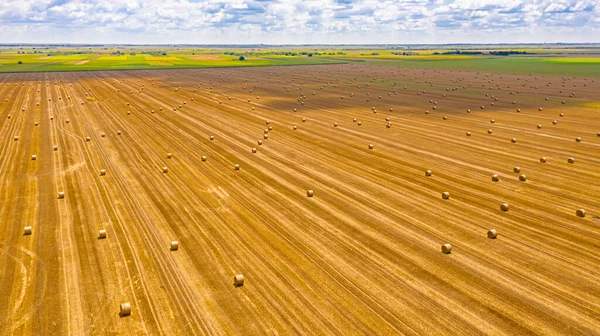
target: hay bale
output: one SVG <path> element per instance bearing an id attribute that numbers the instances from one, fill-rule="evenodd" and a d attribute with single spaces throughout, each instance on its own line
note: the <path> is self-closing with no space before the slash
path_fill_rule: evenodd
<path id="1" fill-rule="evenodd" d="M 568 163 L 573 164 L 574 164 L 575 160 L 573 157 L 569 157 L 568 159 Z"/>
<path id="2" fill-rule="evenodd" d="M 106 174 L 106 173 L 105 169 L 101 169 L 100 172 L 100 176 L 105 176 Z"/>
<path id="3" fill-rule="evenodd" d="M 164 166 L 162 170 L 164 174 L 165 173 L 168 173 L 168 167 Z"/>
<path id="4" fill-rule="evenodd" d="M 452 250 L 452 245 L 450 244 L 443 244 L 441 247 L 441 249 L 442 253 L 446 254 L 450 254 Z"/>
<path id="5" fill-rule="evenodd" d="M 167 153 L 167 158 L 170 159 L 172 158 L 172 153 Z"/>
<path id="6" fill-rule="evenodd" d="M 389 122 L 388 123 L 386 126 L 387 128 L 391 128 L 392 124 L 393 123 Z"/>
<path id="7" fill-rule="evenodd" d="M 432 171 L 430 170 L 426 170 L 425 172 L 425 176 L 432 176 Z"/>
<path id="8" fill-rule="evenodd" d="M 61 191 L 62 192 L 58 192 L 58 198 L 60 199 L 64 199 L 65 195 L 65 193 Z"/>
<path id="9" fill-rule="evenodd" d="M 98 235 L 98 239 L 105 239 L 107 237 L 107 233 L 105 229 L 100 229 Z"/>
<path id="10" fill-rule="evenodd" d="M 520 173 L 521 170 L 520 167 L 514 167 L 513 170 L 513 172 L 518 173 Z"/>
<path id="11" fill-rule="evenodd" d="M 499 175 L 495 174 L 493 174 L 492 177 L 492 181 L 497 182 L 499 181 Z"/>
<path id="12" fill-rule="evenodd" d="M 210 140 L 214 140 L 214 136 L 211 135 L 209 138 Z"/>
<path id="13" fill-rule="evenodd" d="M 496 239 L 498 234 L 496 230 L 494 229 L 489 229 L 487 233 L 487 237 L 491 239 Z"/>
<path id="14" fill-rule="evenodd" d="M 521 109 L 520 108 L 515 111 L 520 112 L 521 112 Z"/>
<path id="15" fill-rule="evenodd" d="M 119 129 L 117 132 L 117 135 L 121 135 L 122 133 Z"/>
<path id="16" fill-rule="evenodd" d="M 524 175 L 520 175 L 519 178 L 520 181 L 525 182 L 527 179 L 526 175 L 522 174 Z"/>
<path id="17" fill-rule="evenodd" d="M 444 120 L 447 120 L 447 117 L 445 116 L 444 115 L 442 119 Z"/>
<path id="18" fill-rule="evenodd" d="M 70 123 L 70 119 L 66 119 L 65 121 L 67 124 Z"/>
<path id="19" fill-rule="evenodd" d="M 234 286 L 236 287 L 240 287 L 244 285 L 244 278 L 243 274 L 238 274 L 234 276 Z"/>
<path id="20" fill-rule="evenodd" d="M 541 163 L 546 163 L 547 162 L 547 158 L 545 157 L 541 157 L 540 160 Z"/>
<path id="21" fill-rule="evenodd" d="M 314 195 L 314 191 L 312 190 L 307 190 L 307 197 L 313 197 Z"/>
<path id="22" fill-rule="evenodd" d="M 262 145 L 263 141 L 262 140 L 258 140 L 258 145 Z"/>
<path id="23" fill-rule="evenodd" d="M 25 226 L 24 229 L 24 235 L 31 235 L 32 233 L 32 226 Z"/>
<path id="24" fill-rule="evenodd" d="M 293 130 L 297 130 L 297 126 L 295 124 L 293 127 Z"/>
<path id="25" fill-rule="evenodd" d="M 450 198 L 450 196 L 449 192 L 443 192 L 442 194 L 442 198 L 446 200 Z"/>
<path id="26" fill-rule="evenodd" d="M 466 134 L 466 136 L 471 136 L 471 132 L 467 131 Z"/>
<path id="27" fill-rule="evenodd" d="M 512 138 L 511 141 L 512 143 L 516 143 L 517 141 L 517 139 L 516 138 Z"/>
<path id="28" fill-rule="evenodd" d="M 493 131 L 490 129 L 488 129 L 487 133 L 490 134 L 492 134 Z"/>
<path id="29" fill-rule="evenodd" d="M 203 161 L 207 161 L 207 157 L 205 156 L 201 156 L 201 160 Z"/>
<path id="30" fill-rule="evenodd" d="M 576 210 L 576 215 L 579 217 L 584 218 L 586 214 L 586 211 L 583 209 L 580 209 Z"/>
<path id="31" fill-rule="evenodd" d="M 552 124 L 553 122 L 553 125 L 555 125 L 557 124 L 557 120 L 553 120 Z"/>
<path id="32" fill-rule="evenodd" d="M 234 166 L 234 170 L 240 170 L 240 168 L 239 164 L 235 164 Z"/>
<path id="33" fill-rule="evenodd" d="M 560 113 L 559 115 L 560 117 L 564 117 L 564 113 Z"/>
<path id="34" fill-rule="evenodd" d="M 38 126 L 39 124 L 40 123 L 36 121 L 35 123 L 34 121 L 34 126 Z"/>
<path id="35" fill-rule="evenodd" d="M 270 124 L 270 120 L 266 120 L 265 122 L 267 125 Z"/>
<path id="36" fill-rule="evenodd" d="M 264 134 L 263 137 L 264 139 L 268 139 L 268 134 Z"/>
<path id="37" fill-rule="evenodd" d="M 302 122 L 306 122 L 306 118 L 302 118 Z"/>
<path id="38" fill-rule="evenodd" d="M 53 150 L 56 151 L 58 150 L 58 147 L 57 146 L 53 146 Z"/>
<path id="39" fill-rule="evenodd" d="M 542 125 L 538 124 L 537 127 L 539 129 L 543 128 L 542 127 Z"/>
<path id="40" fill-rule="evenodd" d="M 129 302 L 125 302 L 120 305 L 120 311 L 119 315 L 122 317 L 131 315 L 131 305 Z"/>
<path id="41" fill-rule="evenodd" d="M 509 210 L 509 204 L 507 203 L 502 203 L 500 207 L 501 211 L 505 211 L 505 212 Z"/>
<path id="42" fill-rule="evenodd" d="M 357 122 L 357 118 L 353 118 L 353 122 Z"/>
<path id="43" fill-rule="evenodd" d="M 92 139 L 89 137 L 90 136 L 86 137 L 86 142 L 88 142 Z"/>
<path id="44" fill-rule="evenodd" d="M 105 133 L 101 133 L 101 137 L 105 137 Z"/>
<path id="45" fill-rule="evenodd" d="M 252 148 L 252 153 L 257 153 L 257 149 L 256 148 Z"/>
<path id="46" fill-rule="evenodd" d="M 369 150 L 370 148 L 371 150 L 375 147 L 374 146 L 373 144 L 369 144 L 368 148 L 369 146 Z"/>
<path id="47" fill-rule="evenodd" d="M 581 138 L 579 137 L 578 136 L 575 140 L 577 141 L 575 142 L 581 142 Z"/>
<path id="48" fill-rule="evenodd" d="M 362 125 L 362 122 L 359 122 L 357 123 L 359 127 L 360 126 Z"/>
<path id="49" fill-rule="evenodd" d="M 538 110 L 541 111 L 542 111 L 542 108 L 540 106 Z"/>
<path id="50" fill-rule="evenodd" d="M 491 118 L 490 123 L 494 124 L 492 123 L 495 123 L 495 121 L 496 120 L 492 119 Z"/>
<path id="51" fill-rule="evenodd" d="M 177 251 L 179 248 L 179 242 L 177 241 L 172 241 L 170 244 L 170 250 L 173 251 Z"/>

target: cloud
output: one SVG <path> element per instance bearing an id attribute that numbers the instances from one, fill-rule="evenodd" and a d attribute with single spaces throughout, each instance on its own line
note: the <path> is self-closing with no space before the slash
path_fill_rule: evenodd
<path id="1" fill-rule="evenodd" d="M 600 3 L 595 0 L 330 0 L 89 0 L 2 0 L 0 4 L 0 24 L 3 34 L 2 42 L 143 43 L 385 43 L 488 42 L 533 42 L 551 39 L 565 39 L 569 41 L 587 41 L 594 36 L 600 36 Z"/>

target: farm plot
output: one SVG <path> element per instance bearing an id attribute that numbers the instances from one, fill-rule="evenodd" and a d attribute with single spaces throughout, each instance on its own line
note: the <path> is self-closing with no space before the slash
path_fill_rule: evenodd
<path id="1" fill-rule="evenodd" d="M 160 334 L 181 335 L 204 334 L 382 334 L 600 334 L 600 115 L 595 105 L 600 99 L 600 84 L 597 79 L 382 66 L 367 64 L 217 69 L 5 74 L 0 76 L 0 334 Z"/>

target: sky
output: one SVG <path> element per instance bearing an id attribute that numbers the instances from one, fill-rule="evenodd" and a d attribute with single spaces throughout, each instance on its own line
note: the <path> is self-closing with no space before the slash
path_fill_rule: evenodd
<path id="1" fill-rule="evenodd" d="M 0 43 L 173 44 L 328 44 L 505 43 L 600 42 L 600 0 L 395 0 L 213 0 L 0 0 Z"/>

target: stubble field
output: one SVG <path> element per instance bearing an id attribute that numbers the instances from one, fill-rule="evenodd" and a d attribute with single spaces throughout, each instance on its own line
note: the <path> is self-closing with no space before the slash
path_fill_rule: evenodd
<path id="1" fill-rule="evenodd" d="M 0 75 L 0 335 L 169 334 L 282 334 L 383 334 L 547 334 L 591 335 L 600 333 L 600 110 L 600 79 L 407 68 L 359 64 L 265 68 L 8 74 Z M 119 316 L 119 304 L 131 302 L 131 316 Z M 243 273 L 245 285 L 235 288 L 232 276 Z M 452 254 L 441 253 L 441 244 L 452 244 Z M 496 240 L 486 236 L 489 229 L 498 231 Z M 169 250 L 173 240 L 179 241 L 179 251 Z M 577 209 L 586 209 L 585 217 L 576 216 Z M 106 239 L 98 239 L 99 230 L 106 230 Z M 31 235 L 24 235 L 24 226 L 31 226 Z"/>

